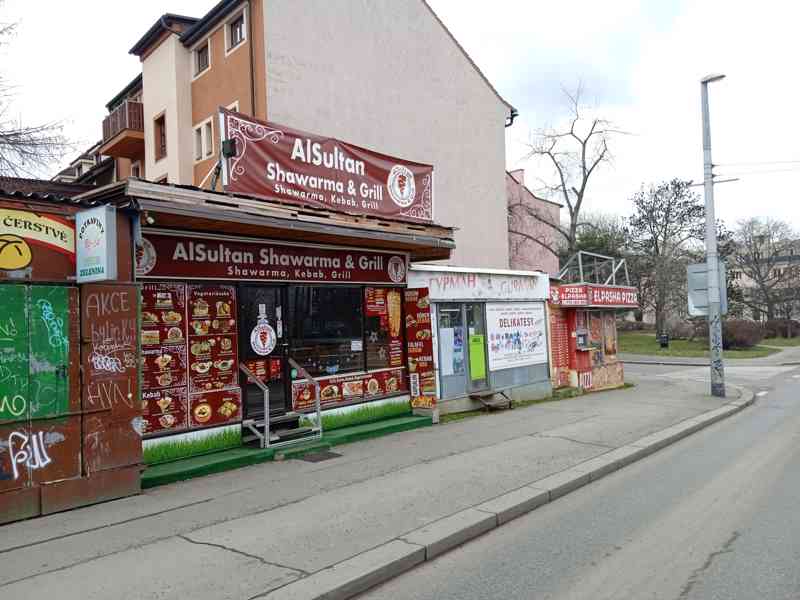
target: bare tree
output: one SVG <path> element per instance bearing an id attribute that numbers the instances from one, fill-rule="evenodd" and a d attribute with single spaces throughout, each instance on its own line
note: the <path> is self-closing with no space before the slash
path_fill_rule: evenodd
<path id="1" fill-rule="evenodd" d="M 526 232 L 513 230 L 513 218 L 522 215 L 527 215 L 541 222 L 553 230 L 556 242 L 533 240 L 557 254 L 561 246 L 565 247 L 567 255 L 573 254 L 577 248 L 578 229 L 589 224 L 581 221 L 580 214 L 587 192 L 590 179 L 599 167 L 610 160 L 609 140 L 615 135 L 624 133 L 612 125 L 610 121 L 589 115 L 590 110 L 582 103 L 583 87 L 579 84 L 574 92 L 563 90 L 571 118 L 563 128 L 547 128 L 539 130 L 532 134 L 526 159 L 539 159 L 543 173 L 536 178 L 540 184 L 533 192 L 535 199 L 559 202 L 567 208 L 568 221 L 563 223 L 553 218 L 533 203 L 522 201 L 509 204 L 510 232 L 524 237 Z"/>
<path id="2" fill-rule="evenodd" d="M 795 243 L 795 235 L 788 223 L 772 218 L 750 218 L 739 222 L 735 235 L 736 249 L 731 259 L 742 278 L 741 285 L 744 289 L 743 302 L 757 313 L 764 313 L 769 320 L 788 314 L 791 316 L 798 292 L 798 280 L 800 280 L 800 264 L 795 259 L 793 251 Z"/>
<path id="3" fill-rule="evenodd" d="M 686 281 L 686 266 L 693 257 L 692 244 L 702 238 L 704 226 L 704 208 L 699 196 L 690 189 L 690 182 L 675 179 L 639 191 L 631 198 L 635 211 L 629 221 L 632 249 L 635 256 L 633 273 L 636 286 L 643 292 L 641 302 L 647 299 L 655 313 L 657 333 L 665 332 L 667 310 L 673 309 L 677 313 L 685 313 Z"/>
<path id="4" fill-rule="evenodd" d="M 26 124 L 10 115 L 14 87 L 0 75 L 0 176 L 33 177 L 40 175 L 73 148 L 63 134 L 63 124 L 55 120 L 37 124 Z M 0 47 L 7 44 L 9 37 L 13 35 L 16 24 L 0 24 Z"/>

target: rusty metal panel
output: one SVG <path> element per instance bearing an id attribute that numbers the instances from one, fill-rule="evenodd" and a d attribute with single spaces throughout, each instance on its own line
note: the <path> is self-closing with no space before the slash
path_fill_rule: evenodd
<path id="1" fill-rule="evenodd" d="M 141 423 L 141 417 L 111 421 L 103 417 L 101 412 L 96 415 L 88 415 L 84 417 L 83 437 L 84 443 L 83 448 L 85 473 L 92 474 L 100 470 L 140 464 L 142 460 Z"/>
<path id="2" fill-rule="evenodd" d="M 138 309 L 139 295 L 138 286 L 134 284 L 99 283 L 82 285 L 81 290 L 81 352 L 83 372 L 82 403 L 84 414 L 84 473 L 139 463 L 141 459 L 141 409 L 138 374 L 139 357 L 138 330 Z"/>
<path id="3" fill-rule="evenodd" d="M 8 523 L 14 521 L 33 517 L 41 514 L 40 505 L 40 487 L 26 488 L 10 491 L 0 493 L 0 524 Z"/>
<path id="4" fill-rule="evenodd" d="M 41 487 L 41 514 L 47 514 L 133 495 L 140 493 L 140 466 L 132 466 L 119 469 L 111 469 L 98 472 L 89 477 L 84 477 L 46 484 Z"/>
<path id="5" fill-rule="evenodd" d="M 29 459 L 29 455 L 25 449 L 28 445 L 29 435 L 28 422 L 9 423 L 0 425 L 0 493 L 11 490 L 30 486 L 30 471 L 26 463 Z"/>
<path id="6" fill-rule="evenodd" d="M 30 433 L 30 443 L 35 439 L 38 443 L 43 442 L 39 450 L 42 460 L 39 467 L 30 469 L 31 485 L 39 485 L 43 483 L 78 477 L 81 475 L 81 416 L 73 416 L 57 419 L 51 419 L 32 422 L 29 429 Z"/>

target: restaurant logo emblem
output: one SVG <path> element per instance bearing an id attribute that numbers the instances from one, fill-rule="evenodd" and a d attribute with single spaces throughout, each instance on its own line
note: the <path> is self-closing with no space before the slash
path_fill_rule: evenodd
<path id="1" fill-rule="evenodd" d="M 396 205 L 402 208 L 407 208 L 413 204 L 416 192 L 414 176 L 410 169 L 402 165 L 396 165 L 392 167 L 387 180 L 387 185 L 391 198 Z"/>
<path id="2" fill-rule="evenodd" d="M 401 283 L 405 280 L 406 270 L 405 262 L 402 257 L 394 256 L 389 259 L 387 268 L 390 279 L 395 283 Z"/>
<path id="3" fill-rule="evenodd" d="M 140 276 L 148 274 L 155 267 L 157 259 L 157 255 L 154 245 L 146 238 L 142 238 L 141 245 L 137 247 L 136 254 L 136 274 Z"/>
<path id="4" fill-rule="evenodd" d="M 266 318 L 260 318 L 252 331 L 250 337 L 251 347 L 254 352 L 260 356 L 268 356 L 274 349 L 277 342 L 276 332 L 268 322 Z"/>

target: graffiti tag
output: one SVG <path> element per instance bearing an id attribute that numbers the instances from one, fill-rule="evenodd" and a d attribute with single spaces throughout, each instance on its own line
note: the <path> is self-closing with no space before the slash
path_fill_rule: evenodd
<path id="1" fill-rule="evenodd" d="M 51 303 L 44 299 L 38 299 L 37 304 L 41 312 L 41 317 L 44 322 L 48 332 L 48 341 L 51 347 L 57 349 L 62 349 L 67 350 L 69 346 L 68 340 L 63 333 L 63 319 L 56 316 Z"/>
<path id="2" fill-rule="evenodd" d="M 0 341 L 4 341 L 6 342 L 13 341 L 16 337 L 18 333 L 18 330 L 14 321 L 12 317 L 10 317 L 4 322 L 0 323 Z"/>
<path id="3" fill-rule="evenodd" d="M 12 396 L 5 395 L 0 398 L 0 415 L 7 413 L 14 417 L 18 417 L 24 414 L 27 407 L 27 403 L 24 396 L 17 394 Z"/>
<path id="4" fill-rule="evenodd" d="M 97 350 L 94 350 L 89 359 L 92 364 L 93 369 L 97 371 L 102 371 L 114 373 L 124 373 L 126 370 L 120 359 Z"/>
<path id="5" fill-rule="evenodd" d="M 18 465 L 22 465 L 33 470 L 40 469 L 50 464 L 52 460 L 47 452 L 44 439 L 44 433 L 41 431 L 29 437 L 23 433 L 15 431 L 11 433 L 8 439 L 8 448 L 10 454 L 13 478 L 18 480 L 19 474 Z M 14 444 L 16 440 L 20 441 L 18 445 Z"/>

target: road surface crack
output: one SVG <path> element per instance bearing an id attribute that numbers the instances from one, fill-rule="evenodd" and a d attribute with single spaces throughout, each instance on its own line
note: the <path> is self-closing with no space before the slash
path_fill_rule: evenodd
<path id="1" fill-rule="evenodd" d="M 711 566 L 716 558 L 724 554 L 733 552 L 733 545 L 740 535 L 740 531 L 734 531 L 730 537 L 723 545 L 720 549 L 709 554 L 702 566 L 694 570 L 681 591 L 678 600 L 685 600 L 689 598 L 689 595 L 694 586 L 698 583 L 704 574 Z"/>
<path id="2" fill-rule="evenodd" d="M 245 552 L 231 547 L 220 544 L 195 540 L 183 534 L 179 534 L 177 537 L 195 545 L 202 545 L 216 548 L 231 552 L 245 557 L 257 560 L 265 565 L 292 571 L 307 577 L 309 574 L 307 571 L 286 565 L 265 560 L 263 557 Z"/>
<path id="3" fill-rule="evenodd" d="M 545 434 L 533 434 L 533 437 L 537 437 L 559 439 L 583 445 L 585 445 L 605 448 L 608 449 L 614 449 L 617 447 L 610 445 L 604 444 L 596 442 L 588 442 L 579 440 L 565 436 Z"/>

